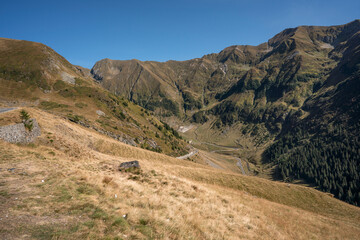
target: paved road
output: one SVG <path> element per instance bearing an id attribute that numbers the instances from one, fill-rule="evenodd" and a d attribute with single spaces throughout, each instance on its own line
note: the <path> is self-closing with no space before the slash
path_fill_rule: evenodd
<path id="1" fill-rule="evenodd" d="M 0 113 L 2 113 L 10 111 L 17 109 L 15 108 L 0 108 Z"/>
<path id="2" fill-rule="evenodd" d="M 247 168 L 249 173 L 251 171 L 250 167 L 249 162 L 250 161 L 246 160 Z"/>
<path id="3" fill-rule="evenodd" d="M 242 163 L 240 158 L 235 158 L 238 160 L 237 164 L 238 168 L 239 166 L 241 170 L 243 175 L 247 175 L 246 174 L 243 168 Z"/>
<path id="4" fill-rule="evenodd" d="M 213 162 L 208 159 L 205 160 L 207 164 L 214 168 L 220 169 L 224 169 L 223 168 Z"/>
<path id="5" fill-rule="evenodd" d="M 195 150 L 185 155 L 178 157 L 176 158 L 179 159 L 186 159 L 198 153 L 198 150 Z"/>
<path id="6" fill-rule="evenodd" d="M 228 150 L 237 150 L 241 149 L 239 147 L 229 146 L 217 145 L 219 144 L 210 143 L 206 142 L 198 141 L 200 143 L 213 146 L 215 147 L 224 148 Z M 222 150 L 217 150 L 220 151 Z M 224 149 L 223 151 L 225 151 Z"/>

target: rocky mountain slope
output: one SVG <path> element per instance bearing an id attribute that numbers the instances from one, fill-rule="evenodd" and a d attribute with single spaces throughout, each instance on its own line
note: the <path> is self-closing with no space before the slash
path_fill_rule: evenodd
<path id="1" fill-rule="evenodd" d="M 5 106 L 34 106 L 59 115 L 67 119 L 131 145 L 140 147 L 177 156 L 186 154 L 189 150 L 186 142 L 181 139 L 177 132 L 168 125 L 161 122 L 146 110 L 121 97 L 112 94 L 98 85 L 90 75 L 89 70 L 76 66 L 71 65 L 67 60 L 45 45 L 38 43 L 0 38 L 0 102 Z"/>
<path id="2" fill-rule="evenodd" d="M 319 27 L 303 26 L 291 29 L 287 29 L 275 36 L 267 42 L 258 46 L 231 46 L 216 54 L 210 54 L 198 59 L 180 62 L 176 61 L 161 62 L 143 62 L 136 60 L 123 61 L 106 59 L 100 61 L 95 64 L 91 71 L 94 77 L 107 89 L 114 93 L 125 97 L 150 110 L 156 110 L 158 114 L 167 116 L 173 114 L 181 118 L 185 116 L 189 118 L 203 112 L 207 115 L 212 114 L 218 116 L 223 124 L 231 124 L 238 121 L 267 122 L 268 130 L 279 131 L 285 115 L 291 110 L 300 108 L 306 99 L 318 91 L 333 69 L 341 62 L 345 47 L 349 39 L 360 30 L 360 20 L 345 25 L 328 27 Z M 200 118 L 204 122 L 207 118 Z M 194 120 L 199 119 L 195 116 Z"/>
<path id="3" fill-rule="evenodd" d="M 25 110 L 31 119 L 36 119 L 40 131 L 35 140 L 28 144 L 12 144 L 0 139 L 0 239 L 314 239 L 356 239 L 360 234 L 360 212 L 358 208 L 336 199 L 331 195 L 312 188 L 243 175 L 230 168 L 238 162 L 229 157 L 222 162 L 217 161 L 220 152 L 241 150 L 241 154 L 252 152 L 246 140 L 253 138 L 264 148 L 272 144 L 264 153 L 264 160 L 279 167 L 275 173 L 290 181 L 297 178 L 315 182 L 325 191 L 334 192 L 338 198 L 356 204 L 358 181 L 356 173 L 358 150 L 358 99 L 358 34 L 337 47 L 343 47 L 340 57 L 329 65 L 339 62 L 309 97 L 299 96 L 305 103 L 298 107 L 284 100 L 287 92 L 277 100 L 275 92 L 264 87 L 266 115 L 281 106 L 291 109 L 277 127 L 268 119 L 246 118 L 245 99 L 256 94 L 255 76 L 262 76 L 260 63 L 251 62 L 260 55 L 257 51 L 271 52 L 268 45 L 253 47 L 231 47 L 220 53 L 185 62 L 143 63 L 138 61 L 122 62 L 122 70 L 105 64 L 100 67 L 115 72 L 131 72 L 131 67 L 139 70 L 133 74 L 127 75 L 129 82 L 109 91 L 102 88 L 106 78 L 100 71 L 91 70 L 98 82 L 91 77 L 89 70 L 71 64 L 47 46 L 37 43 L 0 38 L 0 126 L 13 126 L 21 122 L 21 110 Z M 186 127 L 188 133 L 215 140 L 221 134 L 224 145 L 203 143 L 217 150 L 205 153 L 210 157 L 200 160 L 211 164 L 200 164 L 171 157 L 182 155 L 190 151 L 187 144 L 170 125 L 158 120 L 151 112 L 133 103 L 145 99 L 149 104 L 144 106 L 154 110 L 155 114 L 172 124 L 192 121 L 191 126 Z M 189 73 L 180 67 L 195 69 L 200 60 L 209 70 L 213 62 L 218 62 L 219 75 L 213 74 L 214 86 L 204 80 L 205 70 Z M 142 170 L 118 172 L 119 163 L 138 160 Z M 166 83 L 164 76 L 171 76 L 178 80 L 193 76 L 192 81 Z M 224 81 L 224 76 L 230 76 L 231 71 L 244 74 L 241 78 Z M 311 78 L 304 83 L 314 86 L 317 80 Z M 342 32 L 352 28 L 355 22 L 343 27 Z M 153 95 L 141 97 L 135 90 Z M 180 101 L 178 110 L 174 109 L 176 98 Z M 334 33 L 337 37 L 330 41 L 333 45 L 341 34 Z M 292 94 L 306 87 L 300 84 Z M 264 106 L 254 100 L 252 107 Z M 124 97 L 119 93 L 129 88 Z M 144 86 L 138 83 L 150 79 Z M 216 86 L 228 86 L 220 91 Z M 265 132 L 269 132 L 268 139 L 263 138 Z M 329 175 L 330 169 L 335 169 L 334 175 Z M 162 67 L 166 63 L 174 69 Z M 302 152 L 306 159 L 301 162 Z M 280 34 L 276 39 L 286 38 Z M 330 52 L 329 48 L 319 48 Z M 237 115 L 238 110 L 245 115 Z"/>
<path id="4" fill-rule="evenodd" d="M 318 92 L 307 99 L 301 110 L 292 116 L 285 122 L 284 129 L 276 143 L 268 149 L 265 155 L 267 159 L 279 164 L 278 174 L 284 179 L 305 179 L 325 191 L 333 193 L 336 197 L 356 205 L 360 205 L 360 157 L 360 63 L 360 32 L 357 32 L 342 45 L 338 46 L 338 52 L 342 51 L 342 57 L 339 63 L 331 72 Z"/>
<path id="5" fill-rule="evenodd" d="M 303 26 L 284 30 L 266 42 L 257 46 L 231 46 L 216 54 L 211 54 L 187 61 L 143 62 L 136 60 L 123 61 L 104 59 L 95 64 L 91 72 L 101 85 L 115 94 L 126 98 L 152 111 L 175 127 L 192 124 L 197 127 L 184 134 L 201 142 L 208 142 L 240 148 L 239 155 L 272 170 L 277 166 L 273 175 L 291 181 L 297 179 L 311 183 L 325 191 L 329 191 L 339 198 L 355 204 L 359 204 L 359 142 L 358 138 L 359 108 L 359 45 L 360 21 L 356 20 L 347 24 L 329 27 Z M 312 150 L 307 150 L 305 156 L 297 156 L 306 149 L 318 149 L 317 154 Z M 286 136 L 299 135 L 299 139 L 292 139 L 290 144 Z M 337 173 L 329 173 L 336 165 Z M 308 145 L 313 141 L 318 142 L 315 146 Z M 341 146 L 342 141 L 349 142 L 346 146 Z M 329 149 L 338 149 L 336 153 Z M 323 170 L 317 166 L 325 166 Z M 298 160 L 291 160 L 296 156 Z M 314 157 L 308 157 L 313 153 Z"/>

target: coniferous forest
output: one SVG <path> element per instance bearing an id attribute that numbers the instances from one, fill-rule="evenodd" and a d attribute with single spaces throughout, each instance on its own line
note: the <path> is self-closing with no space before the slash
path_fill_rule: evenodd
<path id="1" fill-rule="evenodd" d="M 355 205 L 360 206 L 360 142 L 360 137 L 356 132 L 360 127 L 359 123 L 347 130 L 341 125 L 324 129 L 321 133 L 311 134 L 299 127 L 292 132 L 287 134 L 281 138 L 265 152 L 267 159 L 278 164 L 275 175 L 286 181 L 303 180 L 316 186 L 321 190 L 327 192 L 332 193 L 335 197 Z"/>

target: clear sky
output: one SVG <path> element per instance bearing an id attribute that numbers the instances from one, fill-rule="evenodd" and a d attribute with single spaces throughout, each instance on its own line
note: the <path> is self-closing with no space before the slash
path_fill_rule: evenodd
<path id="1" fill-rule="evenodd" d="M 299 25 L 337 25 L 346 23 L 360 18 L 360 0 L 312 0 L 308 1 L 294 0 L 269 0 L 265 1 L 249 0 L 133 0 L 122 1 L 109 0 L 95 1 L 73 0 L 45 1 L 31 0 L 21 1 L 0 1 L 0 37 L 28 40 L 44 43 L 68 59 L 71 63 L 91 68 L 96 61 L 105 58 L 126 60 L 132 59 L 164 61 L 169 60 L 185 60 L 220 51 L 227 46 L 239 44 L 257 45 L 266 41 L 277 33 L 288 27 L 295 27 Z"/>

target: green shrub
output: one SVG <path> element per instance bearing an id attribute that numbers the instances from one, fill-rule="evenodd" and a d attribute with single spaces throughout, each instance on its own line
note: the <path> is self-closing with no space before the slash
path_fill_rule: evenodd
<path id="1" fill-rule="evenodd" d="M 55 102 L 47 101 L 43 101 L 40 103 L 40 107 L 46 110 L 48 110 L 56 108 L 65 108 L 69 107 L 68 105 L 64 104 L 59 104 Z"/>
<path id="2" fill-rule="evenodd" d="M 83 117 L 78 115 L 68 114 L 67 116 L 69 120 L 73 122 L 78 123 Z"/>
<path id="3" fill-rule="evenodd" d="M 67 87 L 66 83 L 65 82 L 61 80 L 58 80 L 54 83 L 53 88 L 56 92 L 57 91 L 61 90 Z"/>
<path id="4" fill-rule="evenodd" d="M 24 120 L 24 122 L 30 119 L 30 115 L 25 110 L 21 110 L 20 115 L 20 116 L 23 122 Z"/>
<path id="5" fill-rule="evenodd" d="M 83 103 L 75 103 L 75 106 L 79 108 L 87 107 L 87 104 Z"/>
<path id="6" fill-rule="evenodd" d="M 34 121 L 30 120 L 30 115 L 24 110 L 23 109 L 20 113 L 20 117 L 22 120 L 26 129 L 30 131 L 33 129 L 33 122 Z"/>

